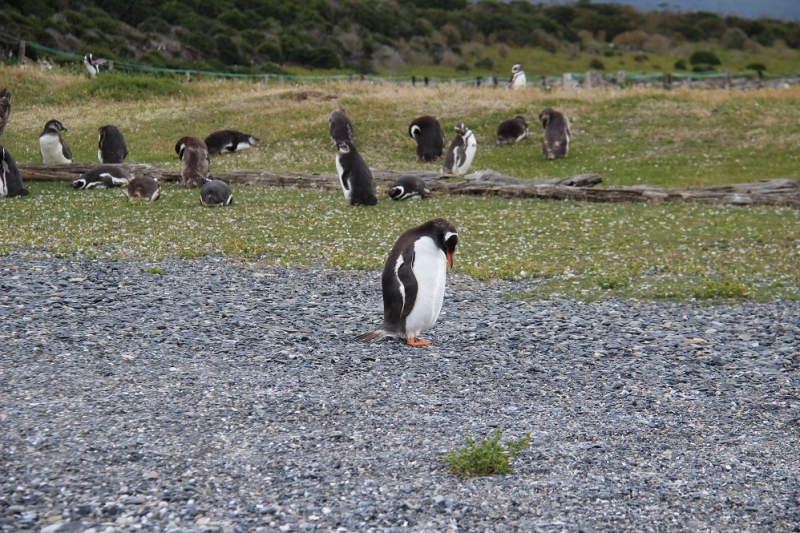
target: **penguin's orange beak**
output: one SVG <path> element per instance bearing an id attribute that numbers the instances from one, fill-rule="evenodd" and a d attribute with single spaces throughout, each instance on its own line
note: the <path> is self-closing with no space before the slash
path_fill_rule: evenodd
<path id="1" fill-rule="evenodd" d="M 452 254 L 448 251 L 447 250 L 446 255 L 450 269 L 451 268 L 453 267 L 453 259 Z"/>

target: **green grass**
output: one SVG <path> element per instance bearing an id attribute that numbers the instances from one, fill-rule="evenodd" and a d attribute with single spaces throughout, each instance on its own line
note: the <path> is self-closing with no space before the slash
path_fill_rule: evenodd
<path id="1" fill-rule="evenodd" d="M 501 433 L 499 429 L 495 429 L 490 437 L 477 443 L 469 437 L 465 437 L 466 445 L 457 451 L 452 451 L 448 454 L 440 458 L 448 464 L 448 469 L 463 479 L 475 476 L 506 475 L 512 472 L 509 461 L 529 445 L 530 432 L 517 441 L 507 440 L 505 444 L 501 443 Z"/>
<path id="2" fill-rule="evenodd" d="M 346 205 L 340 193 L 234 187 L 235 205 L 222 209 L 202 209 L 197 192 L 166 184 L 161 201 L 128 203 L 120 191 L 74 191 L 64 183 L 27 182 L 31 197 L 0 200 L 0 216 L 9 230 L 0 233 L 0 255 L 19 251 L 116 260 L 223 255 L 249 262 L 288 265 L 320 264 L 343 269 L 380 269 L 400 230 L 438 216 L 450 219 L 461 231 L 454 272 L 480 279 L 536 279 L 535 289 L 516 295 L 525 298 L 623 298 L 712 302 L 800 298 L 800 210 L 788 208 L 723 208 L 694 205 L 597 204 L 488 198 L 436 197 L 413 203 L 393 203 L 383 194 L 377 207 L 357 210 Z M 343 83 L 267 86 L 249 82 L 203 82 L 178 95 L 161 92 L 161 81 L 124 89 L 122 101 L 94 92 L 62 100 L 58 94 L 80 94 L 86 78 L 56 72 L 0 67 L 0 74 L 14 96 L 13 111 L 2 141 L 20 163 L 39 162 L 37 138 L 45 121 L 58 117 L 70 130 L 64 134 L 77 161 L 96 161 L 97 127 L 112 122 L 124 132 L 130 152 L 128 162 L 155 163 L 172 170 L 179 168 L 173 145 L 184 134 L 203 137 L 215 129 L 236 128 L 262 138 L 254 149 L 212 159 L 212 174 L 239 168 L 334 173 L 334 154 L 327 132 L 327 113 L 337 105 L 345 106 L 355 125 L 358 148 L 372 168 L 407 170 L 436 168 L 415 161 L 413 140 L 406 133 L 409 119 L 427 113 L 441 117 L 449 137 L 456 120 L 465 120 L 476 133 L 480 145 L 472 169 L 490 169 L 525 178 L 553 178 L 586 172 L 601 173 L 605 185 L 645 184 L 672 187 L 721 184 L 797 176 L 800 139 L 800 89 L 749 92 L 629 90 L 543 93 L 536 88 L 521 92 L 442 86 L 416 89 Z M 533 119 L 545 105 L 563 110 L 572 120 L 573 142 L 568 159 L 546 162 L 540 154 L 541 133 Z M 493 143 L 497 123 L 520 112 L 530 119 L 532 137 L 516 146 Z"/>

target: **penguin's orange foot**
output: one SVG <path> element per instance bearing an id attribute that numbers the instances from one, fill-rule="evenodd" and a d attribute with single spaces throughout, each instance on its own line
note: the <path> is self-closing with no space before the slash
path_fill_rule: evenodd
<path id="1" fill-rule="evenodd" d="M 418 347 L 421 346 L 425 346 L 431 344 L 431 342 L 429 341 L 418 340 L 416 337 L 412 337 L 407 339 L 407 344 Z"/>

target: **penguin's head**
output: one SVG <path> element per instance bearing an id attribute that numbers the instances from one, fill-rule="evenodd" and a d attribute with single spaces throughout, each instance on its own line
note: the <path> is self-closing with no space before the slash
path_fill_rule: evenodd
<path id="1" fill-rule="evenodd" d="M 453 264 L 453 256 L 458 240 L 458 233 L 456 227 L 450 222 L 445 219 L 440 218 L 428 222 L 432 227 L 434 234 L 434 240 L 445 252 L 449 266 L 452 268 Z"/>
<path id="2" fill-rule="evenodd" d="M 77 189 L 83 189 L 86 185 L 86 179 L 84 178 L 79 178 L 77 179 L 72 181 L 70 185 L 72 188 Z"/>
<path id="3" fill-rule="evenodd" d="M 548 107 L 541 110 L 538 116 L 541 123 L 545 129 L 551 118 L 551 114 L 553 113 L 553 109 Z"/>
<path id="4" fill-rule="evenodd" d="M 455 125 L 455 130 L 458 135 L 462 135 L 462 136 L 466 134 L 468 130 L 464 123 L 459 123 Z"/>
<path id="5" fill-rule="evenodd" d="M 517 115 L 519 116 L 515 116 L 513 120 L 514 120 L 520 123 L 526 127 L 527 127 L 527 123 L 524 118 L 524 117 Z"/>
<path id="6" fill-rule="evenodd" d="M 387 193 L 392 199 L 397 200 L 401 198 L 404 195 L 405 191 L 404 187 L 400 185 L 397 185 L 390 188 Z"/>
<path id="7" fill-rule="evenodd" d="M 89 53 L 86 53 L 84 57 L 84 61 L 90 63 L 90 64 L 94 62 L 93 54 Z"/>
<path id="8" fill-rule="evenodd" d="M 420 137 L 421 131 L 421 129 L 417 124 L 413 125 L 409 128 L 409 134 L 412 138 L 416 139 Z"/>
<path id="9" fill-rule="evenodd" d="M 181 160 L 183 159 L 184 151 L 185 151 L 186 141 L 189 137 L 183 137 L 176 143 L 175 147 L 175 151 Z"/>
<path id="10" fill-rule="evenodd" d="M 522 71 L 522 65 L 520 64 L 515 64 L 512 68 L 512 73 L 515 74 L 521 71 Z"/>
<path id="11" fill-rule="evenodd" d="M 61 122 L 57 120 L 51 120 L 46 123 L 44 130 L 48 132 L 48 130 L 57 132 L 62 131 L 67 131 L 67 128 L 63 126 Z"/>

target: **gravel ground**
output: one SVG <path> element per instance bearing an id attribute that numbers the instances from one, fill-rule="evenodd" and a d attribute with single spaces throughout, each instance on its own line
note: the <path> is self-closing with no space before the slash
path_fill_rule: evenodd
<path id="1" fill-rule="evenodd" d="M 83 531 L 593 531 L 797 531 L 800 526 L 800 302 L 711 307 L 621 302 L 515 301 L 507 295 L 535 287 L 535 281 L 483 284 L 452 274 L 439 323 L 422 337 L 434 341 L 430 348 L 412 348 L 392 339 L 368 346 L 349 339 L 378 325 L 382 314 L 379 274 L 249 267 L 219 258 L 158 263 L 77 261 L 17 255 L 0 258 L 0 530 Z M 515 440 L 530 431 L 532 444 L 512 461 L 512 475 L 458 480 L 438 456 L 463 446 L 465 437 L 484 438 L 496 427 Z M 156 265 L 163 274 L 145 272 Z"/>

